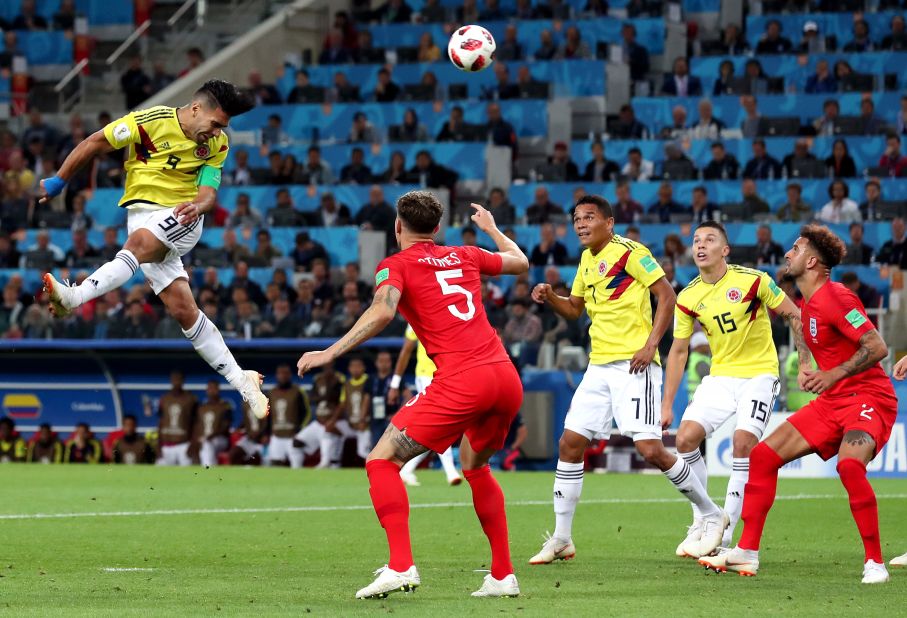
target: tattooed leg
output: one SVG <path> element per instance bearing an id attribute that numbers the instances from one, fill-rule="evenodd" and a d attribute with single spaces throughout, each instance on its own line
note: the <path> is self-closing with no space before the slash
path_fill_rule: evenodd
<path id="1" fill-rule="evenodd" d="M 384 433 L 370 453 L 368 460 L 381 459 L 392 461 L 400 466 L 417 456 L 429 450 L 428 448 L 420 444 L 407 435 L 405 429 L 401 431 L 390 423 Z"/>

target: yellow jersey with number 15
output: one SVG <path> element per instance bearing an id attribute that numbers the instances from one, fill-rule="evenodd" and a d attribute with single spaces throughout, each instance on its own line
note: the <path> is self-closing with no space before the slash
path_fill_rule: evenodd
<path id="1" fill-rule="evenodd" d="M 197 176 L 203 164 L 220 170 L 228 154 L 228 138 L 224 132 L 200 144 L 185 136 L 177 118 L 176 107 L 157 106 L 144 110 L 135 111 L 113 121 L 104 128 L 104 134 L 110 145 L 116 149 L 128 148 L 125 165 L 126 176 L 125 191 L 118 205 L 128 208 L 136 204 L 148 209 L 148 203 L 166 208 L 194 200 L 197 194 Z"/>
<path id="2" fill-rule="evenodd" d="M 697 277 L 679 293 L 675 310 L 674 338 L 691 338 L 694 319 L 700 323 L 708 339 L 712 354 L 710 375 L 746 378 L 767 374 L 779 376 L 778 355 L 772 338 L 771 325 L 766 309 L 776 309 L 787 296 L 765 272 L 729 264 L 726 274 L 714 284 L 710 284 Z"/>
<path id="3" fill-rule="evenodd" d="M 426 349 L 419 340 L 411 326 L 407 326 L 405 333 L 405 338 L 410 341 L 417 341 L 417 351 L 415 371 L 415 375 L 418 377 L 432 378 L 436 370 L 436 366 L 427 353 Z"/>
<path id="4" fill-rule="evenodd" d="M 601 364 L 630 359 L 644 346 L 652 330 L 652 310 L 649 287 L 666 274 L 645 246 L 615 234 L 610 242 L 596 255 L 589 248 L 583 251 L 570 295 L 584 298 L 585 308 L 591 319 L 590 333 L 591 343 L 590 364 Z M 661 364 L 657 351 L 653 361 Z"/>

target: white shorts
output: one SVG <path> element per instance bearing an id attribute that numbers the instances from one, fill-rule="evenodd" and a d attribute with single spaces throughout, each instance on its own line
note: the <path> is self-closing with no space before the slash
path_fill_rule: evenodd
<path id="1" fill-rule="evenodd" d="M 292 464 L 298 458 L 301 463 L 302 457 L 302 449 L 298 447 L 293 447 L 294 438 L 271 436 L 268 447 L 268 453 L 267 457 L 269 462 L 279 462 L 288 461 Z"/>
<path id="2" fill-rule="evenodd" d="M 635 440 L 661 439 L 661 402 L 662 368 L 651 362 L 645 371 L 635 374 L 629 373 L 630 361 L 624 360 L 602 365 L 589 365 L 579 386 L 574 394 L 564 427 L 589 439 L 606 438 L 610 435 L 613 421 L 621 435 L 629 436 Z"/>
<path id="3" fill-rule="evenodd" d="M 246 436 L 242 436 L 236 443 L 236 446 L 242 449 L 249 458 L 255 455 L 261 455 L 263 451 L 263 445 L 250 439 Z"/>
<path id="4" fill-rule="evenodd" d="M 416 390 L 420 393 L 424 392 L 427 386 L 431 384 L 433 377 L 415 376 L 415 384 Z"/>
<path id="5" fill-rule="evenodd" d="M 306 455 L 311 455 L 318 451 L 321 446 L 321 442 L 327 435 L 325 428 L 321 421 L 316 419 L 300 430 L 295 436 L 295 440 L 301 443 L 303 450 Z M 340 419 L 335 423 L 335 427 L 339 433 L 338 438 L 342 437 L 344 438 L 356 435 L 346 419 Z M 336 434 L 329 434 L 333 436 Z"/>
<path id="6" fill-rule="evenodd" d="M 169 286 L 176 279 L 189 279 L 180 258 L 194 248 L 200 238 L 203 228 L 203 215 L 187 226 L 180 225 L 173 215 L 174 208 L 161 208 L 155 209 L 133 208 L 128 211 L 127 226 L 130 235 L 139 229 L 148 229 L 170 250 L 161 262 L 141 264 L 141 269 L 156 295 Z"/>
<path id="7" fill-rule="evenodd" d="M 723 376 L 705 376 L 696 390 L 682 417 L 682 421 L 694 421 L 703 427 L 707 436 L 711 434 L 736 414 L 736 430 L 745 430 L 761 439 L 769 422 L 771 414 L 780 391 L 780 381 L 777 375 L 765 374 L 749 378 L 738 378 Z"/>
<path id="8" fill-rule="evenodd" d="M 190 445 L 189 441 L 184 443 L 161 447 L 161 457 L 157 459 L 156 465 L 179 466 L 190 466 L 193 462 L 188 452 Z"/>

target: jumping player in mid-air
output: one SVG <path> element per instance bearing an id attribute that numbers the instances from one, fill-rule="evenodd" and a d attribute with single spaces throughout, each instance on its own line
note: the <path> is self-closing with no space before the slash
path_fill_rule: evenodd
<path id="1" fill-rule="evenodd" d="M 490 212 L 474 203 L 472 221 L 496 242 L 497 254 L 474 247 L 449 247 L 436 245 L 432 239 L 438 231 L 444 208 L 432 193 L 414 190 L 398 199 L 395 230 L 400 252 L 382 261 L 377 267 L 375 297 L 370 307 L 347 334 L 326 350 L 306 353 L 298 360 L 299 375 L 331 362 L 345 352 L 381 332 L 399 308 L 438 368 L 431 385 L 411 399 L 393 417 L 389 427 L 369 455 L 366 465 L 372 503 L 389 542 L 390 560 L 377 574 L 376 580 L 356 593 L 357 598 L 382 598 L 393 592 L 414 590 L 421 582 L 412 557 L 409 530 L 409 502 L 399 470 L 407 461 L 428 450 L 443 452 L 459 439 L 463 473 L 471 488 L 475 510 L 492 549 L 491 571 L 474 597 L 517 596 L 520 590 L 511 563 L 503 492 L 488 467 L 488 460 L 504 443 L 511 423 L 523 401 L 521 380 L 485 314 L 481 294 L 480 275 L 520 274 L 528 271 L 528 260 L 516 244 L 499 231 Z"/>
<path id="2" fill-rule="evenodd" d="M 876 496 L 866 476 L 866 466 L 887 443 L 897 415 L 897 399 L 889 378 L 878 363 L 888 354 L 886 345 L 868 317 L 858 297 L 843 285 L 830 280 L 830 270 L 839 264 L 847 251 L 844 242 L 825 226 L 807 225 L 786 255 L 787 275 L 794 279 L 804 298 L 801 313 L 803 337 L 819 368 L 802 370 L 800 379 L 803 390 L 818 394 L 817 398 L 799 410 L 752 450 L 750 457 L 750 473 L 743 504 L 743 533 L 736 547 L 715 556 L 699 558 L 700 564 L 718 571 L 730 571 L 754 577 L 759 569 L 758 552 L 766 518 L 775 498 L 779 469 L 785 464 L 810 453 L 817 453 L 825 460 L 838 455 L 837 471 L 848 494 L 851 511 L 864 545 L 865 557 L 862 584 L 887 583 L 889 576 L 882 559 Z"/>
<path id="3" fill-rule="evenodd" d="M 70 287 L 59 282 L 48 272 L 43 279 L 45 291 L 49 294 L 51 310 L 58 318 L 68 316 L 79 306 L 118 288 L 130 280 L 140 266 L 151 286 L 202 358 L 240 393 L 255 415 L 262 419 L 268 412 L 268 398 L 259 390 L 262 378 L 256 371 L 243 371 L 227 347 L 217 327 L 198 309 L 180 257 L 192 249 L 201 237 L 204 215 L 214 209 L 223 165 L 228 153 L 228 139 L 224 131 L 231 118 L 244 113 L 254 106 L 252 98 L 224 80 L 209 80 L 197 90 L 189 103 L 179 108 L 160 106 L 128 113 L 85 139 L 67 156 L 56 175 L 41 181 L 44 202 L 60 194 L 69 180 L 94 158 L 127 147 L 125 191 L 118 205 L 127 209 L 128 239 L 114 259 L 99 268 L 80 285 Z"/>

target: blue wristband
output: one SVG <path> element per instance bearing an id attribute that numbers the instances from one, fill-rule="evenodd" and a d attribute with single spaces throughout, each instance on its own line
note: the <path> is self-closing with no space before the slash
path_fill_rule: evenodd
<path id="1" fill-rule="evenodd" d="M 50 178 L 44 179 L 43 184 L 47 197 L 54 197 L 60 194 L 67 183 L 57 175 Z"/>

